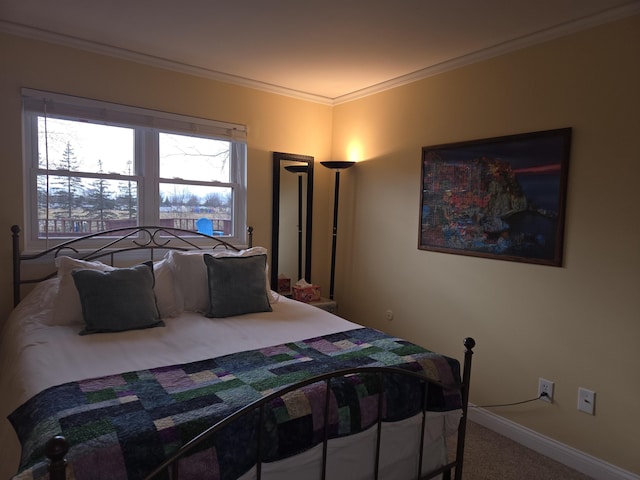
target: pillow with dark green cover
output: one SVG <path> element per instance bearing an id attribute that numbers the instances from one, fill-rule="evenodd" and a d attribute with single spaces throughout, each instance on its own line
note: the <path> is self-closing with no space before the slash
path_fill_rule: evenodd
<path id="1" fill-rule="evenodd" d="M 215 257 L 205 253 L 203 257 L 207 268 L 209 295 L 209 309 L 205 316 L 219 318 L 258 312 L 268 312 L 272 311 L 269 301 L 265 280 L 266 255 L 257 255 L 242 257 Z"/>
<path id="2" fill-rule="evenodd" d="M 121 268 L 110 271 L 100 271 L 83 269 L 73 270 L 72 276 L 80 297 L 85 328 L 79 333 L 83 335 L 95 333 L 115 332 L 136 329 L 141 329 L 164 325 L 160 317 L 153 288 L 154 284 L 153 262 L 148 262 L 129 268 Z"/>

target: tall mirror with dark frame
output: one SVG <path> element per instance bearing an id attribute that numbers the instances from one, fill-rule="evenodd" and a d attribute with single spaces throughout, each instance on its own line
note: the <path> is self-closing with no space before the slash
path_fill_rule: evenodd
<path id="1" fill-rule="evenodd" d="M 270 280 L 273 289 L 284 295 L 290 294 L 291 285 L 303 277 L 307 282 L 311 283 L 311 247 L 314 157 L 305 155 L 273 152 L 273 196 L 271 266 Z"/>

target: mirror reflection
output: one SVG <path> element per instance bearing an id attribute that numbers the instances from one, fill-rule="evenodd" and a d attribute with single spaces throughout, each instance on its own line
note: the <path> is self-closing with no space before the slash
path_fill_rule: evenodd
<path id="1" fill-rule="evenodd" d="M 274 152 L 273 213 L 271 262 L 271 283 L 273 289 L 284 295 L 289 295 L 291 286 L 302 277 L 310 283 L 311 267 L 311 234 L 312 212 L 313 167 L 313 157 L 302 155 Z"/>

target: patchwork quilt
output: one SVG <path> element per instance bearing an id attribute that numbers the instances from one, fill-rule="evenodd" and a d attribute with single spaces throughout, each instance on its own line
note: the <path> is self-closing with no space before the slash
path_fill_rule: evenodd
<path id="1" fill-rule="evenodd" d="M 68 457 L 75 479 L 141 479 L 185 443 L 210 426 L 250 403 L 281 388 L 316 375 L 347 368 L 367 366 L 393 366 L 424 373 L 432 380 L 452 386 L 460 382 L 460 367 L 458 361 L 432 352 L 406 341 L 369 328 L 359 329 L 186 364 L 126 373 L 64 384 L 44 390 L 14 411 L 9 418 L 22 444 L 21 472 L 15 479 L 47 479 L 44 443 L 54 435 L 63 434 L 71 445 Z M 265 410 L 262 459 L 267 462 L 283 459 L 321 443 L 324 437 L 324 408 L 327 387 L 323 381 L 276 398 Z M 257 414 L 231 424 L 180 462 L 181 478 L 236 479 L 256 463 Z M 346 376 L 331 383 L 329 419 L 329 439 L 357 433 L 377 424 L 380 383 L 373 374 Z M 420 413 L 424 388 L 416 379 L 394 375 L 385 378 L 382 421 L 396 421 Z M 443 411 L 461 408 L 460 394 L 455 388 L 429 387 L 427 410 Z"/>

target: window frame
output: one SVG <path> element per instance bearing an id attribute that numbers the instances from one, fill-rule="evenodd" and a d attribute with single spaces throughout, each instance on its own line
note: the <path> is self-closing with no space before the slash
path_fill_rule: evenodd
<path id="1" fill-rule="evenodd" d="M 138 226 L 160 225 L 160 192 L 159 187 L 161 183 L 231 187 L 232 235 L 221 237 L 230 243 L 241 246 L 247 244 L 246 198 L 247 194 L 246 179 L 247 148 L 246 126 L 193 117 L 47 92 L 23 89 L 23 178 L 24 182 L 25 250 L 37 250 L 49 247 L 52 239 L 38 237 L 37 177 L 42 174 L 56 175 L 56 169 L 40 169 L 38 153 L 38 117 L 57 118 L 130 128 L 134 129 L 134 158 L 135 170 L 131 177 L 137 180 L 138 196 Z M 159 173 L 159 138 L 161 133 L 188 135 L 230 142 L 229 173 L 229 182 L 208 182 L 160 178 Z M 126 175 L 103 173 L 90 173 L 90 177 L 111 180 L 123 180 Z M 63 241 L 74 237 L 56 237 L 52 240 Z M 88 248 L 95 246 L 96 240 Z"/>

